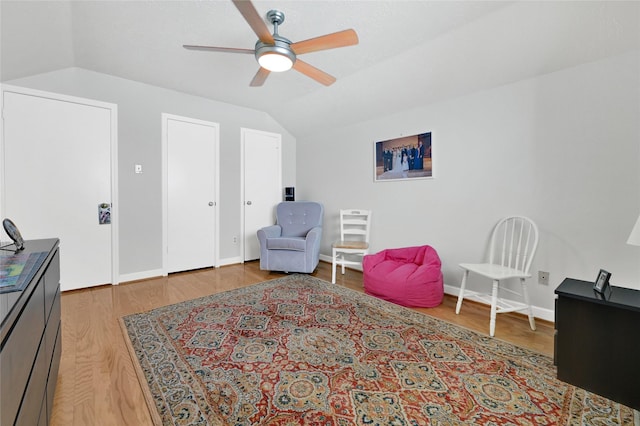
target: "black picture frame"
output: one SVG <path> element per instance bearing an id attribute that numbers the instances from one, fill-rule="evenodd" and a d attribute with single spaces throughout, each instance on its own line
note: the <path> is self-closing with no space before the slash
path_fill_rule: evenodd
<path id="1" fill-rule="evenodd" d="M 600 294 L 605 294 L 609 286 L 609 282 L 611 275 L 611 273 L 605 270 L 601 269 L 600 270 L 596 279 L 593 286 L 593 290 Z"/>
<path id="2" fill-rule="evenodd" d="M 3 226 L 7 234 L 12 240 L 16 248 L 16 252 L 22 250 L 24 247 L 24 241 L 17 227 L 12 220 L 6 217 L 3 221 Z"/>

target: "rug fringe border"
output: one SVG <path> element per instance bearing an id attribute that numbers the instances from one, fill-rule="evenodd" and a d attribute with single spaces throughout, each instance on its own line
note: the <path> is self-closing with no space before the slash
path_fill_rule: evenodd
<path id="1" fill-rule="evenodd" d="M 154 426 L 162 426 L 163 423 L 150 390 L 146 377 L 138 360 L 126 327 L 124 321 L 124 317 L 120 317 L 118 320 L 128 352 L 131 358 L 132 364 L 147 406 L 152 422 Z"/>

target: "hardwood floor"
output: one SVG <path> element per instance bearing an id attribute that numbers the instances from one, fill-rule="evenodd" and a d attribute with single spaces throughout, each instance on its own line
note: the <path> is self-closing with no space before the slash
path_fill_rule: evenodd
<path id="1" fill-rule="evenodd" d="M 166 305 L 277 278 L 284 274 L 260 271 L 258 261 L 218 268 L 177 274 L 165 277 L 130 283 L 66 292 L 62 294 L 62 355 L 53 410 L 52 426 L 123 425 L 142 426 L 152 424 L 118 321 L 120 317 Z M 552 356 L 553 352 L 553 324 L 537 320 L 537 331 L 530 330 L 527 318 L 516 314 L 504 314 L 497 317 L 496 338 Z M 446 295 L 443 304 L 436 308 L 416 310 L 488 335 L 489 309 L 485 306 L 465 301 L 460 315 L 454 315 L 456 298 Z M 362 273 L 348 269 L 344 276 L 338 274 L 338 284 L 362 292 Z M 321 261 L 314 277 L 331 281 L 331 265 Z"/>

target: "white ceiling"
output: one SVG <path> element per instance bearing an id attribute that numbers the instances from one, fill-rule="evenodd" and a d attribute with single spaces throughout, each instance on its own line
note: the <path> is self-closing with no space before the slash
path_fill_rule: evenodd
<path id="1" fill-rule="evenodd" d="M 338 78 L 334 85 L 326 87 L 293 70 L 285 73 L 272 73 L 263 87 L 253 88 L 248 86 L 258 67 L 252 55 L 191 51 L 182 48 L 182 44 L 201 44 L 252 49 L 257 38 L 230 0 L 202 1 L 2 1 L 0 5 L 1 31 L 0 77 L 3 81 L 74 66 L 268 112 L 297 137 L 324 126 L 342 125 L 551 72 L 640 48 L 640 2 L 581 1 L 450 1 L 258 0 L 253 2 L 262 17 L 271 9 L 282 10 L 287 17 L 278 32 L 295 42 L 349 28 L 357 30 L 361 42 L 355 46 L 303 55 L 302 59 Z"/>

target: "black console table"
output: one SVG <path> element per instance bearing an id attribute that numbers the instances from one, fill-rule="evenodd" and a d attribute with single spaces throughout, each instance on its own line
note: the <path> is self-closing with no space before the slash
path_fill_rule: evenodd
<path id="1" fill-rule="evenodd" d="M 61 352 L 60 262 L 58 247 L 59 239 L 25 240 L 25 248 L 14 257 L 12 252 L 0 251 L 0 260 L 5 271 L 18 265 L 22 265 L 25 258 L 31 259 L 22 269 L 19 275 L 22 280 L 20 285 L 0 287 L 0 396 L 0 425 L 5 426 L 42 426 L 50 423 Z"/>
<path id="2" fill-rule="evenodd" d="M 558 379 L 582 388 L 640 411 L 640 338 L 640 291 L 632 289 L 611 286 L 611 291 L 605 298 L 592 291 L 594 283 L 566 278 L 555 291 L 557 296 L 555 314 L 555 357 Z"/>

